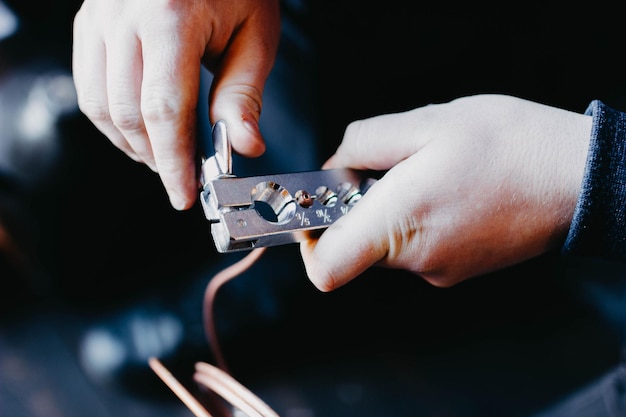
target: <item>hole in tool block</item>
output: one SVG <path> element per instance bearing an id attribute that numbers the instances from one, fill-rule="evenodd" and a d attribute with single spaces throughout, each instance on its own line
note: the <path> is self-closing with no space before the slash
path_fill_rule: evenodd
<path id="1" fill-rule="evenodd" d="M 360 189 L 348 182 L 343 182 L 338 185 L 338 197 L 344 204 L 348 205 L 352 205 L 359 201 L 362 196 Z"/>
<path id="2" fill-rule="evenodd" d="M 332 207 L 336 205 L 338 198 L 336 193 L 331 189 L 325 186 L 321 186 L 316 189 L 316 196 L 319 201 L 325 206 Z"/>
<path id="3" fill-rule="evenodd" d="M 289 192 L 283 186 L 271 181 L 258 183 L 252 190 L 251 195 L 254 208 L 259 215 L 269 222 L 280 224 L 285 224 L 294 218 L 296 210 L 296 202 Z"/>
<path id="4" fill-rule="evenodd" d="M 308 208 L 312 206 L 314 202 L 314 198 L 311 194 L 304 190 L 298 190 L 295 194 L 295 198 L 297 202 L 300 206 L 304 208 Z"/>

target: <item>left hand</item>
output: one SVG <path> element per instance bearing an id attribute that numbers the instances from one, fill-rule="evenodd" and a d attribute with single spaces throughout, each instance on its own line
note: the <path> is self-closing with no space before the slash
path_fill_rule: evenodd
<path id="1" fill-rule="evenodd" d="M 358 169 L 389 170 L 348 213 L 327 229 L 318 240 L 301 242 L 301 252 L 309 278 L 319 290 L 330 291 L 345 284 L 373 265 L 405 269 L 413 272 L 434 285 L 443 287 L 535 257 L 562 244 L 572 219 L 582 181 L 591 132 L 591 117 L 508 96 L 481 95 L 457 99 L 449 103 L 427 106 L 402 113 L 385 115 L 354 122 L 347 127 L 341 145 L 323 168 L 348 167 Z"/>

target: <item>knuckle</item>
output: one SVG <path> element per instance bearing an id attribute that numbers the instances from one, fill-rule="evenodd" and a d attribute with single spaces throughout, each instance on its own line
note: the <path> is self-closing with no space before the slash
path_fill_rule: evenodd
<path id="1" fill-rule="evenodd" d="M 101 102 L 97 100 L 91 99 L 87 99 L 79 97 L 78 100 L 78 106 L 81 112 L 87 116 L 91 120 L 96 123 L 101 122 L 106 122 L 110 121 L 110 116 L 108 108 Z"/>
<path id="2" fill-rule="evenodd" d="M 233 100 L 242 103 L 249 113 L 254 116 L 257 120 L 260 116 L 263 104 L 262 97 L 262 93 L 256 86 L 249 84 L 233 84 L 231 85 L 223 86 L 220 90 L 220 95 L 215 99 L 220 101 Z"/>
<path id="3" fill-rule="evenodd" d="M 182 174 L 181 166 L 177 158 L 170 154 L 161 154 L 159 160 L 158 167 L 161 176 L 172 177 L 176 177 Z"/>
<path id="4" fill-rule="evenodd" d="M 133 106 L 122 104 L 112 104 L 110 107 L 110 115 L 111 119 L 115 125 L 119 129 L 123 131 L 133 131 L 140 130 L 143 126 L 141 115 Z"/>
<path id="5" fill-rule="evenodd" d="M 153 96 L 142 99 L 141 107 L 141 113 L 146 121 L 152 123 L 166 122 L 175 119 L 180 112 L 180 105 L 174 100 L 168 97 L 156 96 Z"/>
<path id="6" fill-rule="evenodd" d="M 256 114 L 260 115 L 262 106 L 262 93 L 255 87 L 250 85 L 246 85 L 240 93 L 244 98 L 246 105 L 250 111 Z"/>

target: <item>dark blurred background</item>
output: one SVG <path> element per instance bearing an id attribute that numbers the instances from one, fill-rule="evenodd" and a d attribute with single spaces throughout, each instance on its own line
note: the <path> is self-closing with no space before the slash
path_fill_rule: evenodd
<path id="1" fill-rule="evenodd" d="M 200 204 L 185 213 L 172 210 L 157 175 L 117 151 L 77 109 L 71 76 L 72 21 L 81 1 L 3 1 L 0 17 L 0 118 L 0 306 L 0 416 L 191 416 L 147 367 L 147 356 L 158 355 L 190 388 L 193 362 L 213 359 L 201 323 L 202 292 L 212 275 L 241 256 L 216 254 Z M 554 254 L 444 290 L 431 287 L 416 277 L 401 272 L 373 269 L 343 289 L 321 295 L 307 282 L 296 245 L 272 248 L 257 266 L 221 290 L 216 309 L 223 347 L 234 375 L 285 416 L 526 416 L 558 400 L 601 375 L 619 361 L 619 339 L 600 308 L 584 295 L 585 281 L 595 278 L 596 266 L 568 269 Z M 349 121 L 480 93 L 507 93 L 582 113 L 593 98 L 625 111 L 624 65 L 619 57 L 621 16 L 609 3 L 578 10 L 565 3 L 526 2 L 499 7 L 448 3 L 426 4 L 285 0 L 281 57 L 269 82 L 261 127 L 268 139 L 268 155 L 253 161 L 236 160 L 235 173 L 263 174 L 298 167 L 314 169 L 335 150 Z M 206 103 L 199 102 L 199 132 L 207 136 Z M 285 138 L 302 141 L 302 146 L 285 145 Z"/>

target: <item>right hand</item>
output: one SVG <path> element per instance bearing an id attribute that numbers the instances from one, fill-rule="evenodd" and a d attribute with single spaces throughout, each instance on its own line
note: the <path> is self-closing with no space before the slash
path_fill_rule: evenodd
<path id="1" fill-rule="evenodd" d="M 279 40 L 280 28 L 279 4 L 277 0 L 168 0 L 85 0 L 74 20 L 73 71 L 80 109 L 111 142 L 133 159 L 144 163 L 159 174 L 173 206 L 180 210 L 191 208 L 197 199 L 195 113 L 198 95 L 201 64 L 205 65 L 214 75 L 209 101 L 211 125 L 221 119 L 227 123 L 233 150 L 244 156 L 255 157 L 264 153 L 265 145 L 258 128 L 264 85 L 274 62 Z"/>

